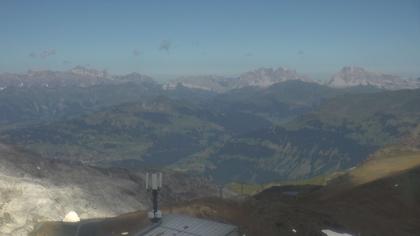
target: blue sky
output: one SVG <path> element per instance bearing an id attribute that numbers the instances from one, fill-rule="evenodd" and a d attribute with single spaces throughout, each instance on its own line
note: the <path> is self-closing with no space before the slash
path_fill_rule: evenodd
<path id="1" fill-rule="evenodd" d="M 212 74 L 231 75 L 261 67 L 285 66 L 315 77 L 322 77 L 335 72 L 345 65 L 358 65 L 373 70 L 409 76 L 420 76 L 420 0 L 363 0 L 346 1 L 342 0 L 238 1 L 217 0 L 207 1 L 172 1 L 120 1 L 112 0 L 82 1 L 2 0 L 0 4 L 0 72 L 23 72 L 29 69 L 40 69 L 63 70 L 79 65 L 108 70 L 112 73 L 138 72 L 158 76 L 172 76 L 202 74 Z"/>

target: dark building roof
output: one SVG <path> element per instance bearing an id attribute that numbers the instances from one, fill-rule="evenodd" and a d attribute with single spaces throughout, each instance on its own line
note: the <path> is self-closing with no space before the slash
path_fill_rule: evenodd
<path id="1" fill-rule="evenodd" d="M 150 227 L 141 233 L 136 236 L 238 236 L 239 234 L 238 228 L 236 226 L 217 222 L 208 220 L 201 219 L 188 216 L 175 214 L 171 214 L 163 217 L 160 223 L 154 225 Z"/>

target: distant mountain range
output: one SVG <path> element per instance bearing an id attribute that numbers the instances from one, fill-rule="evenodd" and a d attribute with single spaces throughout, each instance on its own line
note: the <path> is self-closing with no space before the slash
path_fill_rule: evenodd
<path id="1" fill-rule="evenodd" d="M 76 210 L 83 217 L 107 216 L 136 208 L 144 208 L 148 201 L 141 201 L 147 196 L 142 186 L 144 170 L 152 168 L 164 169 L 169 187 L 162 194 L 162 200 L 174 201 L 218 194 L 215 184 L 248 183 L 258 186 L 268 182 L 308 182 L 341 173 L 348 173 L 324 188 L 309 189 L 299 197 L 283 197 L 284 202 L 269 199 L 272 193 L 277 197 L 289 189 L 268 190 L 247 203 L 244 216 L 251 216 L 260 211 L 283 214 L 269 219 L 289 219 L 293 215 L 295 222 L 311 222 L 320 219 L 310 232 L 320 232 L 319 226 L 338 226 L 328 218 L 332 215 L 340 224 L 351 226 L 355 219 L 362 232 L 374 233 L 378 226 L 366 229 L 359 213 L 380 215 L 385 220 L 395 218 L 411 209 L 415 220 L 418 214 L 417 203 L 398 210 L 386 207 L 388 214 L 382 214 L 384 207 L 392 204 L 415 203 L 407 191 L 414 188 L 418 182 L 409 182 L 418 177 L 418 168 L 414 172 L 408 169 L 418 165 L 420 131 L 420 80 L 406 80 L 395 76 L 369 72 L 362 68 L 346 67 L 324 83 L 311 80 L 290 69 L 259 69 L 231 78 L 212 76 L 181 78 L 161 85 L 148 76 L 135 73 L 119 76 L 83 67 L 77 67 L 67 71 L 31 71 L 25 74 L 0 74 L 0 198 L 4 200 L 0 205 L 0 233 L 12 235 L 31 230 L 26 226 L 42 220 L 60 220 L 68 210 Z M 269 235 L 294 235 L 289 225 L 268 221 L 273 229 Z M 375 209 L 368 208 L 372 201 L 363 200 L 366 194 L 377 197 Z M 401 188 L 401 200 L 395 201 L 390 193 Z M 399 171 L 410 171 L 403 174 L 404 181 L 397 183 Z M 306 225 L 297 225 L 298 232 L 305 232 Z M 194 175 L 190 177 L 176 174 L 174 170 Z M 406 226 L 389 235 L 404 235 L 395 232 L 405 232 Z M 338 212 L 343 202 L 348 212 Z M 402 226 L 410 218 L 400 218 Z M 33 199 L 40 201 L 33 207 Z M 371 186 L 373 191 L 363 191 Z M 256 222 L 253 217 L 248 222 Z"/>
<path id="2" fill-rule="evenodd" d="M 307 178 L 334 171 L 349 168 L 361 162 L 377 149 L 399 141 L 420 123 L 419 97 L 420 89 L 389 91 L 372 84 L 353 83 L 348 87 L 329 86 L 312 81 L 294 71 L 283 68 L 275 69 L 260 69 L 243 74 L 237 78 L 207 77 L 186 80 L 191 85 L 173 84 L 169 83 L 162 86 L 149 77 L 134 73 L 122 76 L 112 76 L 105 72 L 78 67 L 64 72 L 30 72 L 24 75 L 7 75 L 9 86 L 0 92 L 0 140 L 11 145 L 17 145 L 47 158 L 71 160 L 101 166 L 117 166 L 126 168 L 163 167 L 204 174 L 221 183 L 233 181 L 264 182 L 280 179 L 290 179 Z M 346 68 L 340 74 L 347 79 L 350 75 L 371 74 L 362 69 Z M 230 171 L 239 166 L 238 171 Z"/>
<path id="3" fill-rule="evenodd" d="M 144 83 L 153 81 L 151 77 L 134 73 L 122 76 L 111 76 L 106 72 L 80 66 L 77 66 L 67 71 L 52 71 L 48 70 L 40 71 L 35 71 L 31 70 L 24 74 L 20 74 L 6 73 L 0 74 L 0 91 L 9 88 L 22 88 L 39 87 L 54 88 L 74 86 L 81 87 L 89 87 L 104 84 L 113 84 L 131 81 L 132 82 L 139 82 Z"/>
<path id="4" fill-rule="evenodd" d="M 89 93 L 101 98 L 100 102 L 62 110 L 56 104 L 38 113 L 31 103 L 16 101 L 17 110 L 10 106 L 3 116 L 9 119 L 0 134 L 1 140 L 38 153 L 46 158 L 76 160 L 90 165 L 117 166 L 127 168 L 164 167 L 207 175 L 217 182 L 224 183 L 232 181 L 267 182 L 279 179 L 293 179 L 306 178 L 352 167 L 363 161 L 378 148 L 398 141 L 418 126 L 420 114 L 419 102 L 420 90 L 398 91 L 382 91 L 356 87 L 349 89 L 336 89 L 317 84 L 291 80 L 263 88 L 252 87 L 233 90 L 214 97 L 197 95 L 191 89 L 190 100 L 180 99 L 164 90 L 155 94 L 145 93 L 141 96 L 135 96 L 136 87 L 126 86 L 90 88 L 66 104 L 81 103 L 92 98 Z M 31 116 L 30 123 L 25 122 L 15 127 L 13 120 L 23 119 Z M 35 121 L 43 113 L 47 118 Z M 51 96 L 58 101 L 59 94 Z M 39 105 L 50 102 L 41 100 Z M 108 98 L 114 88 L 116 92 Z M 12 93 L 8 99 L 13 100 Z M 51 113 L 57 116 L 46 116 Z"/>
<path id="5" fill-rule="evenodd" d="M 162 89 L 167 90 L 172 90 L 178 87 L 182 87 L 220 93 L 223 93 L 227 91 L 249 87 L 256 87 L 265 88 L 277 83 L 294 80 L 321 84 L 336 88 L 345 88 L 359 86 L 369 86 L 387 90 L 410 89 L 420 88 L 420 78 L 416 79 L 404 79 L 399 76 L 369 71 L 361 67 L 350 66 L 346 66 L 325 82 L 314 80 L 295 71 L 284 67 L 280 67 L 276 69 L 270 68 L 261 68 L 251 71 L 243 73 L 236 77 L 229 77 L 210 75 L 181 77 L 170 81 L 161 85 Z M 111 75 L 104 70 L 97 70 L 81 66 L 77 66 L 67 71 L 29 71 L 24 74 L 20 74 L 6 73 L 0 74 L 0 91 L 10 87 L 47 87 L 52 88 L 72 86 L 87 87 L 103 84 L 128 82 L 147 83 L 156 83 L 151 77 L 135 73 L 119 76 Z"/>
<path id="6" fill-rule="evenodd" d="M 296 80 L 308 82 L 314 82 L 306 77 L 297 73 L 298 72 L 282 67 L 276 69 L 268 68 L 261 68 L 248 72 L 244 73 L 237 77 L 228 78 L 219 76 L 204 76 L 181 78 L 171 81 L 164 85 L 164 89 L 173 89 L 179 86 L 181 86 L 189 88 L 200 89 L 217 92 L 224 92 L 235 89 L 239 89 L 247 87 L 261 87 L 263 88 L 268 87 L 274 84 L 292 80 Z"/>
<path id="7" fill-rule="evenodd" d="M 359 86 L 371 86 L 379 88 L 388 90 L 411 89 L 420 88 L 420 79 L 415 80 L 403 79 L 398 76 L 376 72 L 370 72 L 363 68 L 359 67 L 349 66 L 350 67 L 345 67 L 337 73 L 326 83 L 328 86 L 340 88 L 346 87 Z"/>
<path id="8" fill-rule="evenodd" d="M 173 89 L 179 86 L 183 86 L 189 88 L 199 89 L 217 92 L 225 92 L 229 90 L 238 89 L 248 87 L 256 87 L 265 88 L 277 83 L 293 80 L 323 84 L 335 88 L 345 88 L 361 86 L 369 86 L 381 89 L 389 90 L 410 89 L 420 88 L 420 79 L 404 79 L 397 76 L 376 72 L 372 72 L 360 67 L 346 66 L 337 73 L 333 75 L 331 79 L 324 82 L 313 80 L 292 70 L 282 67 L 276 69 L 268 68 L 260 68 L 256 70 L 244 73 L 237 77 L 228 78 L 219 76 L 202 76 L 181 78 L 171 81 L 164 85 L 164 89 Z"/>

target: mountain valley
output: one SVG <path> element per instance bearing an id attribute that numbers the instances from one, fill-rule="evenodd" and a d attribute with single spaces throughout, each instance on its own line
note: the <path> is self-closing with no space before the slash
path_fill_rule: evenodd
<path id="1" fill-rule="evenodd" d="M 0 136 L 3 142 L 34 152 L 45 158 L 77 162 L 96 166 L 129 168 L 134 170 L 151 167 L 165 168 L 196 174 L 204 174 L 217 183 L 242 182 L 257 183 L 308 178 L 350 168 L 365 160 L 377 149 L 397 142 L 418 126 L 420 114 L 420 91 L 415 89 L 409 90 L 382 90 L 369 86 L 358 86 L 347 88 L 334 88 L 312 82 L 290 70 L 282 68 L 275 70 L 263 69 L 243 74 L 242 81 L 281 81 L 272 85 L 256 86 L 252 83 L 222 92 L 179 86 L 168 89 L 147 77 L 134 74 L 123 76 L 113 76 L 78 67 L 66 74 L 101 78 L 106 82 L 86 87 L 73 85 L 52 89 L 43 87 L 9 88 L 0 92 L 0 107 L 5 111 L 0 118 L 2 122 Z M 240 170 L 233 172 L 229 170 L 241 166 Z"/>
<path id="2" fill-rule="evenodd" d="M 384 204 L 394 200 L 403 206 L 400 210 L 385 209 L 391 217 L 397 214 L 410 221 L 416 217 L 416 204 L 413 183 L 407 181 L 417 175 L 420 128 L 420 90 L 415 88 L 402 90 L 370 83 L 353 83 L 349 86 L 334 86 L 312 81 L 288 69 L 259 69 L 232 79 L 212 76 L 186 80 L 195 85 L 176 80 L 171 84 L 160 84 L 149 77 L 136 74 L 113 76 L 103 72 L 79 67 L 66 72 L 52 72 L 34 73 L 21 78 L 25 86 L 2 79 L 9 85 L 0 91 L 0 195 L 3 200 L 0 206 L 0 233 L 25 236 L 30 230 L 34 236 L 45 230 L 59 230 L 61 226 L 44 222 L 61 220 L 68 211 L 76 211 L 82 219 L 104 218 L 112 220 L 144 218 L 144 211 L 114 218 L 107 218 L 149 208 L 150 204 L 143 184 L 145 172 L 158 169 L 164 172 L 165 186 L 161 200 L 166 209 L 229 222 L 240 226 L 251 235 L 264 231 L 268 235 L 294 235 L 293 229 L 300 233 L 316 235 L 323 229 L 354 233 L 362 232 L 368 235 L 393 233 L 408 235 L 419 226 L 414 222 L 406 229 L 364 225 L 356 216 L 360 212 L 368 215 L 377 215 L 380 210 L 379 205 L 363 205 L 367 197 L 376 199 L 372 191 L 393 194 L 387 186 L 393 183 L 395 189 L 407 189 L 408 195 L 377 199 Z M 267 212 L 263 220 L 250 217 L 261 211 Z M 299 192 L 299 198 L 288 197 L 283 192 Z M 265 228 L 249 226 L 251 222 L 261 222 Z M 243 186 L 252 189 L 249 196 L 244 196 Z M 384 215 L 378 222 L 391 220 Z M 274 199 L 281 199 L 281 204 L 273 204 Z M 220 190 L 228 199 L 220 199 Z M 300 221 L 315 222 L 303 226 Z M 232 212 L 226 215 L 223 207 Z M 334 212 L 336 207 L 344 212 Z M 309 182 L 317 186 L 306 186 Z"/>

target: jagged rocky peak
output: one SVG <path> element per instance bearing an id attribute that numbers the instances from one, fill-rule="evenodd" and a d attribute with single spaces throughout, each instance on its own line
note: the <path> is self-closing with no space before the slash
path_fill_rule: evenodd
<path id="1" fill-rule="evenodd" d="M 344 66 L 341 71 L 344 73 L 354 74 L 355 73 L 368 73 L 368 72 L 365 68 L 357 66 Z M 373 73 L 375 72 L 371 72 L 369 73 Z"/>
<path id="2" fill-rule="evenodd" d="M 342 88 L 357 86 L 371 86 L 383 89 L 395 90 L 402 89 L 412 89 L 420 87 L 420 82 L 415 80 L 404 79 L 396 75 L 382 73 L 369 71 L 364 68 L 355 66 L 347 66 L 342 68 L 339 72 L 333 75 L 331 79 L 326 84 L 332 87 Z"/>
<path id="3" fill-rule="evenodd" d="M 316 82 L 304 76 L 299 74 L 294 70 L 283 67 L 276 68 L 278 69 L 268 68 L 259 68 L 255 70 L 244 73 L 237 77 L 227 77 L 211 75 L 205 76 L 194 76 L 181 78 L 171 81 L 164 85 L 164 89 L 174 89 L 180 85 L 188 88 L 205 90 L 217 92 L 225 92 L 233 89 L 237 89 L 247 87 L 268 87 L 274 84 L 290 80 L 299 80 L 307 82 Z"/>
<path id="4" fill-rule="evenodd" d="M 119 76 L 114 76 L 111 78 L 120 82 L 146 82 L 153 83 L 154 81 L 152 77 L 135 72 L 131 73 Z"/>
<path id="5" fill-rule="evenodd" d="M 201 75 L 197 76 L 186 76 L 175 79 L 167 83 L 162 87 L 167 90 L 170 89 L 175 89 L 179 86 L 181 86 L 192 89 L 197 89 L 210 91 L 217 92 L 224 92 L 231 89 L 230 83 L 234 82 L 235 78 L 229 78 L 221 76 L 213 75 Z"/>
<path id="6" fill-rule="evenodd" d="M 29 70 L 25 73 L 20 74 L 6 73 L 0 74 L 0 92 L 10 87 L 19 88 L 44 87 L 50 88 L 67 87 L 88 87 L 103 84 L 119 84 L 129 82 L 133 82 L 145 85 L 157 86 L 155 82 L 151 77 L 137 73 L 132 73 L 119 76 L 110 74 L 105 70 L 98 70 L 81 66 L 77 66 L 69 70 L 64 71 L 42 70 Z"/>
<path id="7" fill-rule="evenodd" d="M 82 76 L 95 77 L 108 77 L 108 74 L 106 70 L 98 70 L 90 68 L 87 68 L 79 65 L 68 71 L 74 74 Z"/>
<path id="8" fill-rule="evenodd" d="M 309 82 L 314 82 L 306 77 L 297 73 L 296 71 L 283 67 L 278 67 L 277 69 L 269 68 L 260 68 L 253 71 L 247 72 L 241 75 L 238 82 L 237 86 L 238 88 L 243 87 L 249 86 L 266 87 L 273 85 L 273 84 L 290 80 L 299 80 Z"/>

